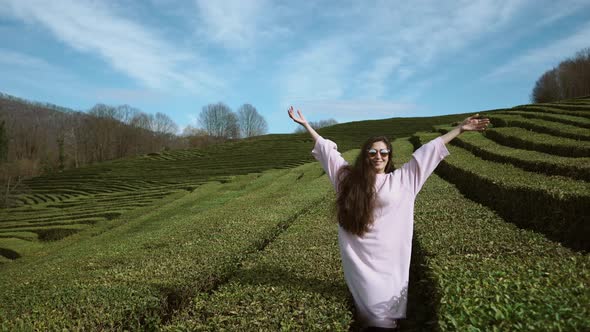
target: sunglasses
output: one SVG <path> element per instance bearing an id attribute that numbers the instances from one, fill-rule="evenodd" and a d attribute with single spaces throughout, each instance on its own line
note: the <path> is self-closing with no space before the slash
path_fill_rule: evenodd
<path id="1" fill-rule="evenodd" d="M 382 157 L 386 157 L 389 155 L 390 151 L 387 149 L 379 149 L 381 150 L 373 149 L 369 149 L 368 152 L 369 157 L 375 157 L 379 152 Z"/>

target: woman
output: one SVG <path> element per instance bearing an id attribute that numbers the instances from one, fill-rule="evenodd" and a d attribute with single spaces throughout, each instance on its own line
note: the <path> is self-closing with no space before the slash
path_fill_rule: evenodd
<path id="1" fill-rule="evenodd" d="M 406 313 L 407 294 L 413 227 L 413 213 L 415 197 L 428 177 L 436 167 L 449 153 L 445 145 L 455 137 L 465 131 L 480 131 L 485 129 L 489 123 L 489 119 L 477 119 L 478 114 L 467 118 L 453 130 L 432 140 L 415 151 L 411 160 L 395 171 L 391 159 L 392 146 L 386 137 L 373 137 L 364 144 L 354 165 L 349 165 L 341 156 L 335 143 L 322 137 L 312 128 L 298 109 L 296 117 L 291 106 L 287 114 L 297 123 L 305 127 L 315 142 L 312 154 L 322 165 L 337 193 L 338 237 L 345 279 L 354 300 L 358 319 L 362 326 L 374 331 L 383 331 L 396 329 L 399 319 L 404 318 Z"/>

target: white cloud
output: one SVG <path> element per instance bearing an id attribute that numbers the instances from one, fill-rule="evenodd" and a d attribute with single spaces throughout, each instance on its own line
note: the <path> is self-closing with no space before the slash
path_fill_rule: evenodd
<path id="1" fill-rule="evenodd" d="M 588 6 L 589 4 L 587 0 L 563 0 L 559 1 L 548 1 L 542 4 L 536 4 L 538 8 L 538 12 L 534 15 L 540 18 L 533 26 L 538 27 L 550 24 L 563 18 L 571 15 L 581 11 L 588 10 L 583 8 Z"/>
<path id="2" fill-rule="evenodd" d="M 510 78 L 515 75 L 538 76 L 543 72 L 550 69 L 566 58 L 574 56 L 576 52 L 584 48 L 589 47 L 588 41 L 590 41 L 590 23 L 587 23 L 579 28 L 576 32 L 560 40 L 551 43 L 547 46 L 537 48 L 526 52 L 502 65 L 483 77 L 482 79 L 501 79 Z"/>
<path id="3" fill-rule="evenodd" d="M 241 49 L 256 48 L 256 44 L 263 40 L 271 38 L 278 34 L 285 32 L 285 29 L 275 21 L 277 15 L 276 8 L 270 0 L 228 0 L 220 1 L 196 0 L 200 20 L 197 22 L 198 30 L 202 36 L 228 49 Z"/>
<path id="4" fill-rule="evenodd" d="M 383 97 L 387 88 L 386 82 L 399 66 L 401 62 L 401 57 L 398 57 L 387 55 L 377 58 L 370 70 L 360 75 L 360 79 L 363 91 L 360 93 L 364 96 L 370 99 L 375 99 Z M 398 69 L 398 80 L 407 77 L 409 72 L 406 70 L 402 69 L 401 73 Z"/>
<path id="5" fill-rule="evenodd" d="M 176 48 L 159 37 L 155 30 L 144 27 L 118 14 L 105 3 L 92 1 L 27 1 L 9 0 L 7 4 L 13 15 L 33 24 L 40 24 L 69 46 L 81 52 L 95 55 L 104 60 L 117 70 L 137 80 L 146 87 L 157 89 L 167 89 L 179 87 L 195 91 L 201 89 L 218 86 L 222 84 L 215 76 L 206 70 L 202 59 L 189 52 Z M 197 68 L 187 74 L 186 67 Z"/>
<path id="6" fill-rule="evenodd" d="M 157 91 L 146 89 L 113 88 L 100 88 L 94 91 L 95 99 L 105 102 L 112 102 L 121 104 L 130 103 L 146 102 L 147 101 L 154 102 L 161 101 L 163 95 Z"/>
<path id="7" fill-rule="evenodd" d="M 447 61 L 448 57 L 469 48 L 471 44 L 500 29 L 510 23 L 524 3 L 520 2 L 486 0 L 482 1 L 454 3 L 425 1 L 414 1 L 410 3 L 393 3 L 389 1 L 378 1 L 369 6 L 357 3 L 345 4 L 335 13 L 326 14 L 331 20 L 332 25 L 339 27 L 320 40 L 311 40 L 303 50 L 294 52 L 282 61 L 277 81 L 281 92 L 281 109 L 298 102 L 303 104 L 309 101 L 346 99 L 378 102 L 382 99 L 410 102 L 417 98 L 435 82 L 439 82 L 443 75 L 436 67 Z M 380 106 L 367 116 L 383 116 Z M 371 108 L 342 107 L 348 111 Z M 424 71 L 434 69 L 434 75 L 423 75 Z M 363 102 L 348 105 L 368 105 Z M 386 107 L 390 107 L 391 103 L 385 102 Z M 469 50 L 472 54 L 478 50 Z"/>
<path id="8" fill-rule="evenodd" d="M 80 87 L 86 84 L 80 81 L 77 77 L 71 74 L 63 68 L 51 64 L 41 58 L 24 53 L 0 48 L 0 71 L 4 74 L 0 76 L 0 85 L 13 88 L 19 86 L 32 88 L 33 87 L 43 90 L 51 89 L 55 92 L 59 90 L 62 93 L 71 93 L 72 86 L 76 86 Z M 46 84 L 48 79 L 51 80 L 51 85 Z"/>
<path id="9" fill-rule="evenodd" d="M 297 103 L 297 107 L 317 119 L 333 118 L 337 120 L 342 119 L 348 119 L 352 120 L 387 118 L 396 117 L 410 114 L 414 111 L 418 109 L 418 105 L 411 103 L 403 103 L 384 101 L 343 100 L 307 100 Z"/>
<path id="10" fill-rule="evenodd" d="M 43 70 L 43 71 L 51 69 L 51 70 L 55 70 L 55 68 L 44 60 L 40 58 L 32 56 L 22 53 L 4 49 L 0 49 L 0 65 L 11 67 L 13 66 L 31 68 L 29 69 Z"/>
<path id="11" fill-rule="evenodd" d="M 281 104 L 284 108 L 295 100 L 310 99 L 338 99 L 344 95 L 347 80 L 351 73 L 350 69 L 353 62 L 353 52 L 346 45 L 335 40 L 317 42 L 305 49 L 290 54 L 281 64 L 281 72 L 277 79 L 282 95 Z"/>
<path id="12" fill-rule="evenodd" d="M 466 50 L 472 43 L 508 25 L 525 3 L 521 2 L 487 0 L 483 1 L 452 3 L 425 1 L 414 1 L 407 3 L 395 3 L 388 1 L 378 1 L 369 6 L 357 3 L 343 4 L 341 9 L 327 16 L 336 21 L 331 23 L 344 28 L 315 43 L 315 49 L 311 48 L 300 54 L 291 55 L 290 58 L 308 57 L 295 61 L 287 61 L 296 74 L 291 75 L 293 84 L 282 86 L 288 90 L 282 93 L 292 98 L 328 99 L 345 97 L 354 99 L 371 100 L 395 96 L 403 99 L 420 94 L 415 91 L 399 96 L 396 92 L 409 85 L 425 88 L 440 78 L 429 76 L 424 83 L 414 76 L 426 70 L 435 69 L 456 53 Z M 328 49 L 323 40 L 330 40 Z M 477 49 L 470 49 L 470 53 L 477 53 Z M 323 92 L 328 95 L 317 95 Z"/>
<path id="13" fill-rule="evenodd" d="M 416 104 L 409 103 L 386 101 L 362 100 L 294 100 L 292 106 L 302 112 L 308 121 L 317 121 L 321 120 L 334 119 L 340 123 L 373 119 L 380 119 L 396 117 L 404 117 L 415 116 L 422 108 Z M 276 132 L 293 132 L 298 126 L 287 116 L 287 109 L 286 107 L 281 110 L 270 113 L 267 119 L 273 128 L 270 129 Z"/>

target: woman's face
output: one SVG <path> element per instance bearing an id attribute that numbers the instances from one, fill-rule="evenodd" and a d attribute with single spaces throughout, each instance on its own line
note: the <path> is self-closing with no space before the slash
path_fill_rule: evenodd
<path id="1" fill-rule="evenodd" d="M 382 174 L 385 172 L 385 168 L 390 157 L 390 153 L 385 155 L 381 155 L 381 150 L 388 150 L 387 145 L 383 141 L 379 141 L 373 143 L 370 149 L 373 149 L 377 151 L 376 155 L 372 156 L 369 153 L 369 159 L 375 170 L 377 174 Z"/>

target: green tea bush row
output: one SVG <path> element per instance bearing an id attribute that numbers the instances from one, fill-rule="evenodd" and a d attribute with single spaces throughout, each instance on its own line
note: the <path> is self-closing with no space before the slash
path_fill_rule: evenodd
<path id="1" fill-rule="evenodd" d="M 590 100 L 586 99 L 581 99 L 577 100 L 573 100 L 559 101 L 554 102 L 554 104 L 575 105 L 585 105 L 590 106 Z"/>
<path id="2" fill-rule="evenodd" d="M 59 240 L 75 233 L 81 229 L 72 226 L 79 224 L 85 226 L 104 220 L 109 220 L 118 217 L 122 212 L 139 207 L 148 205 L 170 193 L 163 192 L 159 189 L 153 187 L 151 190 L 138 193 L 129 191 L 112 194 L 99 194 L 91 196 L 78 197 L 74 200 L 47 204 L 44 209 L 37 206 L 33 209 L 25 210 L 14 209 L 7 211 L 0 211 L 0 233 L 6 233 L 25 228 L 29 228 L 34 225 L 45 227 L 37 231 L 39 237 L 35 239 L 28 238 L 32 241 L 38 240 L 49 241 Z M 5 249 L 17 250 L 17 249 L 4 246 Z M 49 225 L 53 228 L 46 229 Z"/>
<path id="3" fill-rule="evenodd" d="M 590 143 L 583 141 L 578 141 L 571 139 L 533 132 L 523 128 L 515 127 L 501 127 L 499 128 L 488 128 L 485 132 L 485 136 L 503 145 L 528 150 L 533 150 L 566 157 L 590 157 Z"/>
<path id="4" fill-rule="evenodd" d="M 579 180 L 590 181 L 590 158 L 573 158 L 557 156 L 534 151 L 517 149 L 498 144 L 491 140 L 486 138 L 478 133 L 466 132 L 454 139 L 451 143 L 467 150 L 479 157 L 483 159 L 503 163 L 509 163 L 525 170 L 553 175 L 567 176 Z M 437 130 L 444 134 L 453 128 L 445 126 L 436 126 Z"/>
<path id="5" fill-rule="evenodd" d="M 577 140 L 581 140 L 590 141 L 590 131 L 586 128 L 582 128 L 574 126 L 546 120 L 526 118 L 519 115 L 505 114 L 489 114 L 488 117 L 494 127 L 519 127 L 532 130 L 541 133 L 545 133 L 556 136 L 571 138 Z"/>
<path id="6" fill-rule="evenodd" d="M 15 259 L 29 254 L 41 248 L 42 244 L 35 241 L 31 241 L 20 238 L 0 238 L 0 255 L 10 259 Z M 17 256 L 12 256 L 14 254 Z"/>
<path id="7" fill-rule="evenodd" d="M 0 232 L 0 238 L 14 238 L 31 241 L 38 239 L 38 237 L 37 233 L 25 231 L 15 231 L 13 232 Z"/>
<path id="8" fill-rule="evenodd" d="M 545 106 L 552 107 L 567 110 L 575 111 L 590 112 L 590 105 L 580 104 L 575 104 L 553 103 L 544 103 L 541 105 L 547 105 Z"/>
<path id="9" fill-rule="evenodd" d="M 43 251 L 51 251 L 51 255 L 25 257 L 12 264 L 3 264 L 0 276 L 0 328 L 7 330 L 32 329 L 44 330 L 69 329 L 154 329 L 198 294 L 215 288 L 234 273 L 244 259 L 267 244 L 286 221 L 295 219 L 301 211 L 318 204 L 325 196 L 325 187 L 315 185 L 322 171 L 316 163 L 285 171 L 269 171 L 252 181 L 252 177 L 223 184 L 205 184 L 195 191 L 158 208 L 153 206 L 142 211 L 130 211 L 128 219 L 124 214 L 118 221 L 120 226 L 83 240 L 67 239 L 54 243 L 54 252 L 48 244 Z"/>
<path id="10" fill-rule="evenodd" d="M 528 172 L 511 165 L 498 163 L 477 158 L 464 149 L 450 145 L 446 145 L 452 155 L 441 162 L 438 167 L 439 174 L 456 185 L 468 197 L 496 209 L 506 220 L 516 223 L 523 227 L 529 228 L 543 233 L 549 237 L 579 250 L 590 250 L 590 244 L 587 240 L 590 230 L 590 191 L 587 183 L 564 177 L 554 176 L 549 177 L 533 172 Z M 426 133 L 411 137 L 413 142 L 417 147 L 439 134 Z"/>
<path id="11" fill-rule="evenodd" d="M 519 115 L 526 118 L 531 118 L 542 119 L 550 121 L 563 123 L 583 128 L 590 128 L 590 119 L 586 118 L 560 114 L 554 114 L 541 112 L 537 112 L 529 111 L 529 112 L 510 110 L 506 110 L 508 111 L 498 112 L 493 114 L 506 114 Z"/>
<path id="12" fill-rule="evenodd" d="M 331 216 L 334 196 L 331 193 L 312 209 L 299 217 L 289 228 L 263 250 L 245 261 L 232 275 L 227 282 L 211 293 L 199 293 L 184 310 L 176 314 L 163 330 L 174 331 L 192 331 L 197 330 L 216 331 L 221 330 L 236 331 L 255 330 L 278 331 L 348 331 L 352 324 L 351 301 L 343 276 L 338 249 L 337 234 L 337 226 Z M 332 190 L 325 176 L 318 185 L 327 190 Z"/>
<path id="13" fill-rule="evenodd" d="M 558 108 L 549 107 L 532 105 L 530 106 L 518 106 L 512 109 L 518 111 L 544 112 L 547 113 L 563 115 L 567 115 L 586 118 L 590 118 L 590 113 L 583 111 L 570 111 Z"/>
<path id="14" fill-rule="evenodd" d="M 158 155 L 164 158 L 148 156 L 115 160 L 54 174 L 41 176 L 25 181 L 29 191 L 16 199 L 22 207 L 31 206 L 39 207 L 47 204 L 48 211 L 36 210 L 38 216 L 56 213 L 52 208 L 64 209 L 77 207 L 81 211 L 89 211 L 83 207 L 89 205 L 100 208 L 97 197 L 111 197 L 112 205 L 106 208 L 124 210 L 143 205 L 141 204 L 127 204 L 128 200 L 138 197 L 158 187 L 164 196 L 179 189 L 192 190 L 206 181 L 226 181 L 225 178 L 236 175 L 263 171 L 272 168 L 291 168 L 313 159 L 310 154 L 311 139 L 305 135 L 267 135 L 261 137 L 215 145 L 202 149 L 164 152 Z M 385 120 L 378 127 L 391 133 L 397 134 L 418 128 L 427 129 L 431 124 L 446 120 L 458 119 L 462 115 L 452 115 L 439 117 L 414 119 L 397 119 Z M 349 137 L 350 131 L 349 124 L 326 128 L 328 136 L 335 135 L 339 144 L 359 146 L 360 141 Z M 374 132 L 375 121 L 355 123 L 360 127 L 353 131 L 355 135 L 368 136 Z M 19 215 L 19 209 L 0 210 L 0 221 L 3 215 Z M 113 201 L 121 192 L 129 198 Z M 53 203 L 44 199 L 51 195 Z M 142 204 L 147 204 L 145 199 Z"/>
<path id="15" fill-rule="evenodd" d="M 435 326 L 427 330 L 456 331 L 582 331 L 590 329 L 590 288 L 586 287 L 590 276 L 590 256 L 573 252 L 533 231 L 521 229 L 503 220 L 493 210 L 465 198 L 456 187 L 433 173 L 427 181 L 417 197 L 415 208 L 415 237 L 419 250 L 414 250 L 413 255 L 421 255 L 429 276 L 419 287 L 424 289 L 426 281 L 434 284 L 434 292 L 428 300 L 436 302 Z M 394 151 L 403 149 L 403 142 L 395 141 Z M 423 143 L 435 136 L 423 136 Z M 446 160 L 455 156 L 452 150 Z"/>
<path id="16" fill-rule="evenodd" d="M 57 214 L 41 216 L 38 218 L 27 218 L 27 220 L 22 220 L 8 221 L 0 223 L 0 228 L 13 227 L 21 225 L 33 225 L 43 223 L 58 221 L 65 221 L 71 223 L 75 222 L 80 219 L 95 218 L 113 219 L 118 216 L 121 212 L 115 210 L 105 211 L 103 207 L 103 209 L 93 210 L 92 212 L 88 211 L 83 211 L 61 214 Z"/>
<path id="17" fill-rule="evenodd" d="M 327 178 L 324 174 L 315 181 L 314 186 L 327 192 L 323 199 L 312 209 L 299 216 L 291 225 L 263 250 L 247 259 L 235 273 L 222 285 L 212 293 L 199 293 L 183 311 L 176 314 L 165 330 L 250 330 L 289 331 L 293 330 L 310 331 L 348 331 L 352 322 L 351 303 L 344 279 L 340 261 L 337 236 L 337 225 L 333 216 L 334 193 Z M 349 160 L 353 160 L 359 150 L 354 150 L 343 155 Z M 319 163 L 315 166 L 320 169 Z"/>

